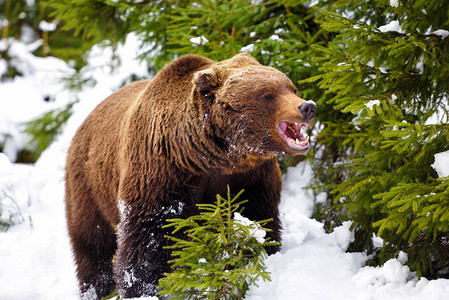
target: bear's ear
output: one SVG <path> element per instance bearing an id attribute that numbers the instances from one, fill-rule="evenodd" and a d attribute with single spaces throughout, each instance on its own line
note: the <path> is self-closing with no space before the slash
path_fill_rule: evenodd
<path id="1" fill-rule="evenodd" d="M 218 73 L 212 68 L 200 71 L 199 71 L 194 74 L 193 80 L 194 87 L 201 99 L 209 101 L 213 101 L 215 98 L 215 91 L 219 85 Z"/>

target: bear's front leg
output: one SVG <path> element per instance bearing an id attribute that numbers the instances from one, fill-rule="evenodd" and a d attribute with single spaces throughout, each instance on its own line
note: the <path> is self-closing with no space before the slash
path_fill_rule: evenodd
<path id="1" fill-rule="evenodd" d="M 158 282 L 164 273 L 171 271 L 168 262 L 170 258 L 171 251 L 163 248 L 170 242 L 163 236 L 171 233 L 171 229 L 163 229 L 162 226 L 166 224 L 167 219 L 179 217 L 182 213 L 183 206 L 180 201 L 178 204 L 161 205 L 160 208 L 149 213 L 147 208 L 131 205 L 121 205 L 122 219 L 118 227 L 118 248 L 114 265 L 114 271 L 115 279 L 119 293 L 122 298 L 130 298 L 146 296 L 154 296 L 158 290 Z"/>
<path id="2" fill-rule="evenodd" d="M 271 230 L 267 235 L 271 241 L 277 242 L 281 242 L 281 233 L 282 227 L 279 214 L 280 193 L 282 184 L 281 179 L 281 172 L 276 159 L 272 159 L 267 161 L 259 167 L 251 170 L 245 173 L 236 174 L 231 177 L 231 186 L 236 192 L 243 188 L 245 191 L 241 198 L 249 200 L 244 205 L 243 215 L 251 220 L 256 221 L 273 219 L 264 226 Z M 280 246 L 271 246 L 266 248 L 267 254 L 273 254 L 280 250 Z"/>

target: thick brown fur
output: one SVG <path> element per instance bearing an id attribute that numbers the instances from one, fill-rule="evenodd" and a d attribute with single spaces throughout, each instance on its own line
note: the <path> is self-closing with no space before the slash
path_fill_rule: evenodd
<path id="1" fill-rule="evenodd" d="M 298 154 L 291 151 L 276 134 L 276 125 L 278 121 L 303 122 L 303 117 L 296 108 L 305 101 L 295 94 L 295 87 L 285 75 L 275 69 L 262 66 L 252 56 L 241 54 L 231 59 L 217 63 L 197 56 L 184 56 L 167 66 L 150 81 L 141 81 L 124 87 L 106 99 L 93 111 L 77 131 L 68 152 L 66 171 L 66 210 L 69 233 L 74 253 L 81 293 L 87 297 L 102 297 L 108 295 L 117 287 L 122 298 L 154 295 L 157 290 L 157 282 L 164 272 L 171 271 L 167 262 L 171 253 L 163 248 L 168 242 L 163 236 L 169 232 L 162 228 L 168 218 L 185 217 L 197 213 L 195 204 L 214 201 L 216 194 L 225 194 L 227 185 L 236 193 L 245 188 L 244 198 L 249 200 L 243 213 L 252 220 L 274 218 L 269 226 L 273 231 L 269 234 L 272 240 L 280 241 L 281 226 L 278 213 L 281 184 L 281 176 L 277 161 L 278 156 L 285 153 Z M 118 234 L 112 227 L 118 223 Z M 272 254 L 278 249 L 272 248 L 267 251 Z M 117 260 L 112 263 L 113 254 Z"/>

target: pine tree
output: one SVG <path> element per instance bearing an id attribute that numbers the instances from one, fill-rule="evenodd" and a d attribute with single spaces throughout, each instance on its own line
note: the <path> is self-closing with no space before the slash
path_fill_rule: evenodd
<path id="1" fill-rule="evenodd" d="M 33 1 L 19 0 L 4 0 L 0 2 L 0 18 L 1 38 L 4 42 L 9 38 L 20 40 L 24 39 L 27 42 L 33 42 L 39 39 L 43 41 L 42 45 L 33 53 L 38 56 L 46 56 L 51 55 L 71 62 L 76 69 L 80 69 L 86 64 L 83 55 L 93 44 L 100 41 L 85 37 L 75 36 L 76 30 L 67 26 L 66 24 L 60 23 L 60 19 L 55 19 L 54 15 L 56 14 L 54 8 L 50 7 L 47 0 L 37 0 Z M 18 74 L 14 72 L 13 66 L 9 65 L 10 72 L 2 76 L 2 79 L 12 78 Z M 8 48 L 4 49 L 0 49 L 0 57 L 4 59 L 9 64 Z M 50 30 L 44 23 L 51 23 L 55 27 Z"/>
<path id="2" fill-rule="evenodd" d="M 420 275 L 433 276 L 446 276 L 449 263 L 449 177 L 439 178 L 432 166 L 435 154 L 449 149 L 448 101 L 449 85 L 449 38 L 445 38 L 447 31 L 435 31 L 439 29 L 449 29 L 449 3 L 442 1 L 399 1 L 399 6 L 390 6 L 390 1 L 353 1 L 350 6 L 341 6 L 333 12 L 321 10 L 322 15 L 317 20 L 325 31 L 338 33 L 326 47 L 315 45 L 314 49 L 319 53 L 315 59 L 321 63 L 320 73 L 302 82 L 316 82 L 330 96 L 329 103 L 347 116 L 341 120 L 330 120 L 319 135 L 323 145 L 341 148 L 346 155 L 340 157 L 344 178 L 343 182 L 335 185 L 332 191 L 336 203 L 341 202 L 354 222 L 356 240 L 353 250 L 372 250 L 371 238 L 374 232 L 383 238 L 385 244 L 378 256 L 381 263 L 403 251 L 409 254 L 409 266 Z M 383 13 L 379 15 L 365 14 L 361 16 L 354 7 L 364 5 Z"/>

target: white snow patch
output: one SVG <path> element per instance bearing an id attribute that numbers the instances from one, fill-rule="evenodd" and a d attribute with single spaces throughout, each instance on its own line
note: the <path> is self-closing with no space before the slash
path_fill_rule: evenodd
<path id="1" fill-rule="evenodd" d="M 313 177 L 313 171 L 309 163 L 301 163 L 294 167 L 289 167 L 286 174 L 283 177 L 283 186 L 281 192 L 281 202 L 279 208 L 283 225 L 282 240 L 282 249 L 289 249 L 302 244 L 306 240 L 320 235 L 324 233 L 323 225 L 311 219 L 313 211 L 313 194 L 311 190 L 303 189 L 307 186 L 309 186 Z"/>
<path id="2" fill-rule="evenodd" d="M 374 248 L 379 248 L 383 247 L 384 242 L 382 238 L 380 237 L 379 237 L 373 233 L 372 240 Z"/>
<path id="3" fill-rule="evenodd" d="M 47 22 L 43 20 L 39 23 L 39 29 L 43 31 L 52 32 L 50 31 L 55 31 L 57 27 L 57 25 L 58 24 L 54 23 Z"/>
<path id="4" fill-rule="evenodd" d="M 311 218 L 313 211 L 313 194 L 311 190 L 303 189 L 311 184 L 313 177 L 313 171 L 309 163 L 300 163 L 296 166 L 287 168 L 287 172 L 283 177 L 283 187 L 281 191 L 281 197 L 280 212 L 285 214 L 290 213 L 294 210 Z"/>
<path id="5" fill-rule="evenodd" d="M 386 33 L 384 32 L 389 32 L 393 31 L 395 32 L 402 33 L 402 30 L 399 24 L 399 21 L 395 20 L 394 20 L 389 23 L 389 24 L 382 26 L 381 26 L 378 28 L 381 32 Z"/>
<path id="6" fill-rule="evenodd" d="M 360 288 L 365 287 L 376 287 L 389 286 L 393 288 L 398 287 L 405 284 L 414 278 L 414 274 L 410 272 L 408 266 L 404 266 L 398 259 L 391 259 L 385 263 L 382 267 L 378 268 L 370 267 L 364 267 L 354 276 L 353 281 L 355 286 Z"/>
<path id="7" fill-rule="evenodd" d="M 259 243 L 263 244 L 265 241 L 266 231 L 262 229 L 260 229 L 260 225 L 258 224 L 254 221 L 249 220 L 248 218 L 244 217 L 239 213 L 235 211 L 234 216 L 234 220 L 235 220 L 245 226 L 247 226 L 251 229 L 249 233 L 251 237 L 254 237 L 257 241 Z"/>
<path id="8" fill-rule="evenodd" d="M 305 100 L 305 103 L 312 104 L 316 106 L 316 105 L 315 101 L 311 100 L 307 100 L 306 102 Z"/>
<path id="9" fill-rule="evenodd" d="M 240 52 L 247 53 L 248 53 L 253 51 L 255 46 L 253 45 L 255 44 L 250 44 L 246 46 L 245 46 L 240 49 Z"/>
<path id="10" fill-rule="evenodd" d="M 370 101 L 366 103 L 365 102 L 365 107 L 366 107 L 371 110 L 373 109 L 373 106 L 378 105 L 376 106 L 380 106 L 380 104 L 381 104 L 379 100 L 372 100 Z"/>
<path id="11" fill-rule="evenodd" d="M 9 26 L 9 21 L 0 17 L 0 28 L 4 27 Z"/>
<path id="12" fill-rule="evenodd" d="M 325 192 L 320 192 L 317 196 L 316 194 L 315 201 L 318 203 L 325 204 L 327 200 L 327 193 Z"/>
<path id="13" fill-rule="evenodd" d="M 86 291 L 82 293 L 81 294 L 80 296 L 81 300 L 88 300 L 97 299 L 97 294 L 93 285 L 82 284 L 85 289 L 87 287 Z"/>
<path id="14" fill-rule="evenodd" d="M 5 60 L 0 60 L 0 77 L 4 75 L 2 74 L 5 74 L 7 70 L 7 64 Z"/>
<path id="15" fill-rule="evenodd" d="M 434 155 L 434 163 L 431 165 L 435 170 L 440 178 L 449 176 L 449 151 L 444 151 L 446 152 L 441 152 Z"/>
<path id="16" fill-rule="evenodd" d="M 444 99 L 441 99 L 440 104 L 431 116 L 426 120 L 424 124 L 427 125 L 445 124 L 448 123 L 449 113 L 449 101 L 446 96 L 442 98 Z"/>
<path id="17" fill-rule="evenodd" d="M 245 69 L 237 71 L 233 73 L 229 76 L 228 80 L 237 77 L 247 74 L 255 74 L 263 72 L 264 70 L 260 68 L 247 68 L 249 69 Z"/>
<path id="18" fill-rule="evenodd" d="M 439 30 L 433 31 L 431 34 L 437 35 L 441 37 L 442 40 L 443 38 L 443 40 L 449 35 L 449 31 L 440 29 Z"/>
<path id="19" fill-rule="evenodd" d="M 118 202 L 118 207 L 120 215 L 120 220 L 124 220 L 127 216 L 129 212 L 129 210 L 128 206 L 123 199 L 119 199 Z"/>
<path id="20" fill-rule="evenodd" d="M 275 34 L 269 37 L 269 39 L 273 41 L 276 41 L 283 42 L 283 39 L 278 36 L 280 35 Z"/>
<path id="21" fill-rule="evenodd" d="M 345 221 L 347 222 L 343 222 L 342 226 L 335 228 L 333 233 L 331 233 L 335 238 L 337 244 L 343 251 L 347 251 L 348 248 L 350 243 L 351 243 L 355 240 L 354 233 L 354 232 L 350 230 L 352 223 L 351 221 Z"/>
<path id="22" fill-rule="evenodd" d="M 200 37 L 196 37 L 190 38 L 190 43 L 191 41 L 192 45 L 196 47 L 202 45 L 206 45 L 209 41 L 206 37 L 202 36 L 198 36 Z"/>
<path id="23" fill-rule="evenodd" d="M 394 7 L 398 7 L 398 4 L 399 6 L 398 0 L 390 0 L 390 6 Z"/>
<path id="24" fill-rule="evenodd" d="M 256 6 L 261 4 L 265 1 L 263 0 L 251 0 L 251 4 Z"/>
<path id="25" fill-rule="evenodd" d="M 400 251 L 398 255 L 397 261 L 398 260 L 401 264 L 405 264 L 408 260 L 408 254 L 402 251 Z"/>
<path id="26" fill-rule="evenodd" d="M 284 34 L 285 33 L 285 29 L 283 28 L 279 28 L 277 29 L 276 29 L 274 33 L 278 35 L 280 34 Z"/>

